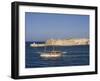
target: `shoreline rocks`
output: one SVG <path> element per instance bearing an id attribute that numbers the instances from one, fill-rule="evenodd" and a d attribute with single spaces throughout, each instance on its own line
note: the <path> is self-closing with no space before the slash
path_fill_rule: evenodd
<path id="1" fill-rule="evenodd" d="M 56 40 L 54 39 L 49 39 L 51 40 L 47 40 L 45 44 L 48 45 L 65 45 L 63 46 L 68 45 L 88 45 L 89 43 L 89 39 L 63 39 L 59 40 L 61 39 Z"/>
<path id="2" fill-rule="evenodd" d="M 89 45 L 89 39 L 84 39 L 86 38 L 82 39 L 51 39 L 47 40 L 44 44 L 36 44 L 34 43 L 29 46 L 33 47 L 37 47 L 50 46 L 69 46 L 82 45 Z"/>

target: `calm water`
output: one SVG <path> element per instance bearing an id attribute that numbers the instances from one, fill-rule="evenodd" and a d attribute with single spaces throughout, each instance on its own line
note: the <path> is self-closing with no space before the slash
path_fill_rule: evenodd
<path id="1" fill-rule="evenodd" d="M 57 50 L 65 52 L 67 52 L 63 54 L 62 57 L 55 59 L 44 59 L 40 57 L 40 53 L 38 52 L 42 52 L 44 51 L 44 47 L 34 47 L 36 48 L 30 47 L 30 44 L 33 42 L 26 42 L 26 50 L 25 63 L 25 67 L 28 68 L 43 67 L 48 67 L 63 66 L 76 66 L 85 65 L 89 65 L 89 45 L 85 45 L 81 46 L 83 45 L 77 46 L 58 46 L 60 47 L 55 46 L 55 50 Z M 45 49 L 48 51 L 51 51 L 52 49 L 53 48 L 49 46 Z"/>

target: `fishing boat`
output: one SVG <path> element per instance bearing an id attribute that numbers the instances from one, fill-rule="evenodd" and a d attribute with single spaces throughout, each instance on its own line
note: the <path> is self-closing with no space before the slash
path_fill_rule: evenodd
<path id="1" fill-rule="evenodd" d="M 60 51 L 48 51 L 46 52 L 42 52 L 40 55 L 40 57 L 45 58 L 57 58 L 62 56 L 62 52 Z"/>
<path id="2" fill-rule="evenodd" d="M 50 47 L 54 48 L 50 51 L 47 51 L 47 46 L 44 47 L 44 52 L 41 52 L 40 55 L 41 58 L 49 59 L 53 59 L 62 57 L 63 53 L 66 53 L 61 51 L 55 50 L 55 47 L 53 45 Z"/>

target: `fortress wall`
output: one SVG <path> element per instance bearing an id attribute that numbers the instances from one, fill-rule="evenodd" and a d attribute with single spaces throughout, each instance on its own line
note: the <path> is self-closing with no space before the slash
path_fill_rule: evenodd
<path id="1" fill-rule="evenodd" d="M 59 38 L 59 40 L 51 39 L 46 41 L 46 45 L 85 45 L 89 44 L 89 39 L 64 39 L 60 40 Z"/>

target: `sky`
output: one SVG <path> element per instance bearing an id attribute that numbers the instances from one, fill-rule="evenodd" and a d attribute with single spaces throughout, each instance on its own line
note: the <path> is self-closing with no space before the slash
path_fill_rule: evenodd
<path id="1" fill-rule="evenodd" d="M 25 12 L 25 40 L 28 41 L 45 41 L 49 39 L 61 39 L 76 38 L 89 38 L 89 15 L 82 15 L 66 14 L 62 14 L 46 13 L 39 13 L 29 12 Z"/>

